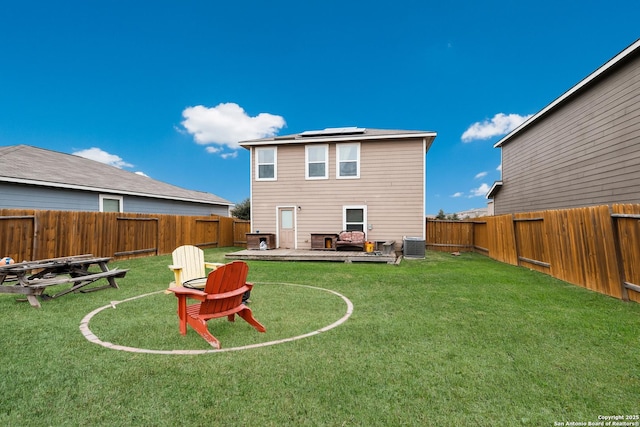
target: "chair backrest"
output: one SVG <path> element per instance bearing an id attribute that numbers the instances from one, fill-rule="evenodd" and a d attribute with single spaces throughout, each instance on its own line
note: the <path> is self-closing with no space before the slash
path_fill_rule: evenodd
<path id="1" fill-rule="evenodd" d="M 361 231 L 352 231 L 352 242 L 357 243 L 363 243 L 365 240 L 365 233 Z"/>
<path id="2" fill-rule="evenodd" d="M 339 240 L 345 242 L 361 243 L 364 242 L 365 238 L 365 233 L 361 231 L 343 231 L 339 233 Z"/>
<path id="3" fill-rule="evenodd" d="M 217 268 L 208 274 L 204 292 L 208 294 L 219 294 L 237 290 L 245 285 L 248 274 L 249 267 L 245 262 L 239 261 L 234 261 Z M 200 308 L 200 314 L 210 314 L 224 311 L 238 307 L 242 304 L 242 300 L 243 292 L 239 292 L 238 294 L 227 298 L 216 300 L 211 300 L 202 302 Z"/>
<path id="4" fill-rule="evenodd" d="M 343 231 L 339 233 L 339 240 L 341 241 L 350 242 L 352 239 L 352 232 L 350 231 Z"/>
<path id="5" fill-rule="evenodd" d="M 185 245 L 177 248 L 172 252 L 173 264 L 182 267 L 181 278 L 183 283 L 193 279 L 201 278 L 205 278 L 204 252 L 200 248 L 190 245 Z M 180 282 L 178 286 L 183 285 Z"/>

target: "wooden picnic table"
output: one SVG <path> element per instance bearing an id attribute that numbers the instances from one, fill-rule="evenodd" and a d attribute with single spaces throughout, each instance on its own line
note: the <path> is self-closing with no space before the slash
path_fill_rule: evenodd
<path id="1" fill-rule="evenodd" d="M 109 269 L 107 264 L 112 259 L 108 257 L 95 257 L 91 254 L 80 255 L 33 261 L 26 261 L 12 264 L 0 265 L 0 293 L 11 293 L 25 295 L 28 302 L 35 308 L 41 308 L 38 298 L 47 299 L 53 299 L 72 292 L 90 292 L 110 287 L 119 288 L 114 278 L 126 276 L 128 269 Z M 47 287 L 66 283 L 71 284 L 70 288 L 51 295 L 43 294 Z M 100 279 L 106 279 L 109 283 L 103 286 L 88 288 L 84 287 Z M 101 271 L 94 272 L 88 270 L 92 265 L 97 265 Z"/>

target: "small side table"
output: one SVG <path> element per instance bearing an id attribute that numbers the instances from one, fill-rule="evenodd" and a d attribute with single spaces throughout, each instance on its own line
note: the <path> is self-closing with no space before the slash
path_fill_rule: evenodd
<path id="1" fill-rule="evenodd" d="M 380 252 L 384 255 L 389 255 L 393 253 L 395 249 L 395 240 L 375 240 L 374 243 L 374 248 L 376 252 Z"/>

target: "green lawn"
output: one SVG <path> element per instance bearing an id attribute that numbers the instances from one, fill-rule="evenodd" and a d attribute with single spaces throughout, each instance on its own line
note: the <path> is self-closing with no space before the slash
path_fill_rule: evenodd
<path id="1" fill-rule="evenodd" d="M 305 338 L 251 349 L 187 355 L 144 353 L 114 350 L 85 340 L 79 324 L 90 312 L 118 301 L 117 305 L 95 313 L 88 326 L 101 341 L 121 346 L 161 352 L 176 350 L 208 351 L 213 349 L 190 328 L 185 338 L 178 333 L 175 297 L 161 292 L 172 278 L 169 255 L 112 263 L 131 270 L 119 283 L 121 288 L 67 296 L 43 302 L 40 311 L 18 301 L 16 295 L 0 294 L 1 337 L 0 391 L 0 426 L 110 426 L 114 425 L 311 426 L 513 426 L 517 425 L 550 426 L 573 422 L 597 422 L 599 416 L 640 414 L 640 304 L 624 302 L 579 288 L 527 269 L 505 265 L 476 254 L 427 253 L 426 260 L 405 260 L 398 266 L 373 264 L 250 262 L 249 279 L 256 283 L 250 306 L 268 333 L 260 334 L 239 318 L 232 324 L 221 318 L 209 322 L 209 328 L 227 349 L 287 339 L 310 333 L 339 321 L 347 312 L 347 303 L 338 295 L 317 288 L 333 290 L 353 303 L 353 313 L 342 325 Z M 205 250 L 207 261 L 222 261 L 227 249 Z"/>

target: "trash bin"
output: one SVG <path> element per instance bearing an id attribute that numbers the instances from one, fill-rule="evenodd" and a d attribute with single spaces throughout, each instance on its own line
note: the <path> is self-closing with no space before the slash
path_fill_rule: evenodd
<path id="1" fill-rule="evenodd" d="M 365 252 L 370 253 L 372 253 L 374 250 L 374 243 L 370 241 L 366 241 L 364 244 L 364 246 Z"/>

